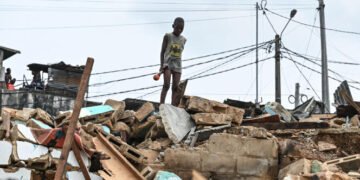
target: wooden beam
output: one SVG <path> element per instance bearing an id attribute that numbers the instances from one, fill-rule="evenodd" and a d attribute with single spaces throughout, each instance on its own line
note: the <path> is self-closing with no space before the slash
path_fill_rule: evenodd
<path id="1" fill-rule="evenodd" d="M 81 153 L 79 149 L 77 144 L 75 143 L 72 144 L 72 149 L 75 156 L 79 165 L 80 165 L 80 168 L 85 178 L 85 180 L 91 180 L 90 175 L 86 166 L 81 156 Z"/>
<path id="2" fill-rule="evenodd" d="M 57 166 L 57 168 L 55 176 L 55 180 L 61 180 L 64 172 L 66 163 L 68 158 L 69 152 L 72 146 L 72 144 L 74 140 L 74 136 L 75 130 L 80 113 L 80 111 L 82 107 L 85 93 L 87 88 L 88 80 L 89 80 L 94 61 L 94 59 L 89 57 L 87 60 L 85 68 L 80 82 L 80 86 L 77 95 L 73 111 L 70 120 L 69 125 L 67 130 L 64 144 L 62 150 L 59 162 Z"/>
<path id="3" fill-rule="evenodd" d="M 268 130 L 287 129 L 319 129 L 328 128 L 330 127 L 328 123 L 326 122 L 296 122 L 294 123 L 242 123 L 242 125 L 245 125 L 257 127 L 262 127 Z"/>

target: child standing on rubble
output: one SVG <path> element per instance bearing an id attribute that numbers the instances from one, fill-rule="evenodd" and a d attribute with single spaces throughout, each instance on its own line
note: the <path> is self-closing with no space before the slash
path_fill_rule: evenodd
<path id="1" fill-rule="evenodd" d="M 184 51 L 184 46 L 186 42 L 186 38 L 181 35 L 184 29 L 184 19 L 180 17 L 176 17 L 172 26 L 173 28 L 173 33 L 166 33 L 163 39 L 160 57 L 160 70 L 164 75 L 164 82 L 161 93 L 160 102 L 161 104 L 165 103 L 166 96 L 170 86 L 171 76 L 172 78 L 172 95 L 171 104 L 175 106 L 179 104 L 177 97 L 179 93 L 179 88 L 178 86 L 181 78 L 182 66 L 181 60 L 182 54 L 183 49 Z"/>

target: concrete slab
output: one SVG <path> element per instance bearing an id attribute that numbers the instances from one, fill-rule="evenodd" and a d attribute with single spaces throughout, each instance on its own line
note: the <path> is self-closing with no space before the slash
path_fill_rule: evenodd
<path id="1" fill-rule="evenodd" d="M 44 146 L 33 144 L 28 142 L 18 141 L 16 143 L 17 145 L 16 150 L 19 160 L 27 160 L 45 155 L 48 153 L 48 148 Z"/>
<path id="2" fill-rule="evenodd" d="M 85 180 L 85 179 L 81 171 L 68 171 L 66 174 L 67 179 L 70 180 Z M 91 180 L 102 180 L 103 178 L 93 173 L 89 173 Z"/>
<path id="3" fill-rule="evenodd" d="M 31 170 L 24 168 L 19 168 L 17 171 L 13 172 L 5 172 L 4 169 L 0 168 L 0 177 L 1 177 L 0 179 L 11 180 L 30 180 L 31 178 Z"/>
<path id="4" fill-rule="evenodd" d="M 0 157 L 0 165 L 9 165 L 9 160 L 12 153 L 12 146 L 10 142 L 6 141 L 0 141 L 1 152 Z"/>
<path id="5" fill-rule="evenodd" d="M 167 104 L 164 104 L 160 105 L 160 116 L 161 114 L 163 125 L 164 123 L 165 130 L 171 140 L 175 143 L 177 143 L 181 141 L 191 129 L 191 128 L 195 126 L 194 122 L 191 119 L 189 114 L 184 109 L 176 107 Z"/>

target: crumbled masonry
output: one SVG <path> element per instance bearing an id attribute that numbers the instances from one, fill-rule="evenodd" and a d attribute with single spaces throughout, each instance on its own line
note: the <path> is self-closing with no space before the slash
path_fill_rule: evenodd
<path id="1" fill-rule="evenodd" d="M 109 99 L 102 105 L 82 108 L 74 137 L 76 145 L 81 152 L 71 151 L 68 157 L 64 179 L 74 180 L 85 179 L 82 173 L 82 169 L 76 156 L 80 157 L 92 179 L 144 179 L 148 180 L 179 179 L 210 179 L 214 180 L 233 179 L 284 179 L 288 180 L 307 179 L 338 179 L 343 180 L 360 178 L 360 136 L 358 107 L 359 103 L 353 101 L 347 105 L 342 105 L 339 114 L 323 114 L 318 112 L 318 103 L 312 99 L 293 110 L 287 110 L 279 104 L 270 102 L 257 108 L 251 104 L 233 100 L 227 100 L 223 103 L 195 96 L 184 96 L 181 100 L 179 107 L 138 100 L 119 100 Z M 70 109 L 53 116 L 42 109 L 25 108 L 20 110 L 4 107 L 2 111 L 0 134 L 0 179 L 30 179 L 34 180 L 53 179 L 55 174 L 71 113 Z"/>

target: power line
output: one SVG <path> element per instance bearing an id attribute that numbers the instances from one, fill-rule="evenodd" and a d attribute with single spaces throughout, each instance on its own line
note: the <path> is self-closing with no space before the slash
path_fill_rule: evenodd
<path id="1" fill-rule="evenodd" d="M 253 51 L 253 49 L 249 49 L 251 50 L 246 50 L 234 53 L 227 56 L 222 57 L 210 60 L 207 61 L 194 64 L 183 67 L 183 69 L 187 69 L 204 64 L 209 63 L 220 60 L 226 59 L 232 56 L 234 56 L 239 54 L 241 55 L 237 56 L 233 59 L 235 59 L 241 56 L 250 52 L 251 51 Z M 93 84 L 89 85 L 90 87 L 95 86 L 107 85 L 108 84 L 118 82 L 129 80 L 136 79 L 144 77 L 153 75 L 155 73 L 146 73 L 148 74 L 144 74 L 136 76 L 125 78 L 114 80 L 98 83 Z M 242 53 L 244 54 L 240 54 L 241 53 Z M 215 66 L 218 67 L 220 66 Z M 263 44 L 262 46 L 264 46 Z"/>
<path id="2" fill-rule="evenodd" d="M 331 28 L 324 28 L 325 30 L 337 32 L 342 33 L 357 35 L 360 35 L 360 32 L 349 31 L 337 29 Z M 312 27 L 320 29 L 322 29 L 321 27 L 313 25 L 308 24 L 298 21 L 297 21 L 293 19 L 290 19 L 294 22 L 305 26 Z M 264 9 L 267 11 L 273 14 L 278 16 L 289 20 L 290 18 L 287 17 L 279 14 L 267 9 Z"/>
<path id="3" fill-rule="evenodd" d="M 205 58 L 209 57 L 223 54 L 236 51 L 243 49 L 250 48 L 250 47 L 254 47 L 256 45 L 248 45 L 250 46 L 246 46 L 229 50 L 219 52 L 211 54 L 200 56 L 192 58 L 181 60 L 184 62 L 196 60 Z M 137 67 L 127 68 L 115 70 L 109 71 L 100 72 L 91 74 L 92 75 L 99 75 L 113 73 L 118 72 L 122 72 L 126 71 L 142 69 L 147 68 L 153 67 L 160 66 L 160 64 L 153 64 L 151 65 L 141 66 Z M 273 41 L 267 41 L 265 42 L 260 43 L 260 45 L 271 42 Z"/>
<path id="4" fill-rule="evenodd" d="M 88 97 L 88 98 L 92 98 L 108 96 L 112 95 L 128 93 L 129 92 L 139 91 L 143 90 L 152 89 L 157 87 L 161 87 L 163 85 L 154 85 L 156 86 L 151 86 L 140 88 L 129 90 L 121 91 L 119 92 L 109 93 L 98 95 Z M 189 80 L 193 80 L 207 77 L 215 75 L 220 74 L 231 71 L 245 67 L 250 65 L 255 64 L 255 62 L 251 62 L 243 65 L 228 69 L 220 71 L 213 73 L 207 74 L 200 76 L 187 79 Z M 274 57 L 270 57 L 266 58 L 258 61 L 261 62 L 262 62 L 273 58 Z"/>
<path id="5" fill-rule="evenodd" d="M 106 0 L 108 1 L 96 0 L 73 0 L 70 2 L 76 2 L 85 3 L 83 2 L 92 3 L 115 3 L 128 4 L 126 3 L 133 4 L 142 4 L 167 5 L 217 5 L 215 6 L 221 5 L 232 6 L 236 5 L 247 6 L 253 6 L 253 4 L 243 3 L 235 3 L 231 2 L 227 3 L 221 2 L 213 2 L 209 3 L 207 2 L 203 3 L 197 2 L 171 2 L 151 1 L 112 1 Z M 302 3 L 298 4 L 280 3 L 275 3 L 271 5 L 274 6 L 304 6 L 313 5 L 311 4 Z M 61 2 L 67 2 L 69 1 L 63 0 L 40 0 L 38 1 Z"/>
<path id="6" fill-rule="evenodd" d="M 321 100 L 320 96 L 319 96 L 310 82 L 307 78 L 302 71 L 295 62 L 293 62 L 297 69 L 306 81 L 312 90 L 318 98 L 319 99 Z M 293 60 L 292 56 L 291 55 L 287 49 L 286 51 L 288 55 L 289 55 L 292 60 Z"/>
<path id="7" fill-rule="evenodd" d="M 306 60 L 321 67 L 321 64 L 319 64 L 310 59 L 303 56 L 295 52 L 290 50 L 285 47 L 282 47 L 288 52 L 290 52 L 294 55 L 304 59 L 305 60 Z M 344 79 L 346 79 L 345 77 L 340 74 L 331 69 L 328 69 L 329 71 L 340 77 Z M 352 80 L 352 81 L 356 82 L 360 84 L 360 82 Z"/>
<path id="8" fill-rule="evenodd" d="M 296 52 L 290 50 L 290 52 L 294 53 L 293 54 L 298 56 L 299 57 L 306 59 L 317 61 L 321 61 L 322 60 L 313 56 L 303 54 Z M 346 62 L 340 61 L 328 60 L 329 63 L 339 64 L 348 65 L 360 65 L 360 63 Z M 289 50 L 288 48 L 287 50 Z"/>
<path id="9" fill-rule="evenodd" d="M 63 26 L 43 27 L 16 27 L 4 28 L 0 28 L 0 30 L 41 30 L 60 29 L 72 29 L 91 28 L 109 28 L 116 27 L 135 26 L 150 25 L 165 24 L 169 24 L 173 22 L 171 21 L 159 21 L 158 22 L 154 22 L 134 23 L 115 24 L 99 25 L 83 25 L 67 26 Z M 198 19 L 187 20 L 186 23 L 199 22 L 215 21 L 220 20 L 228 20 L 242 18 L 248 17 L 252 17 L 255 15 L 249 15 L 245 16 L 238 16 L 224 17 L 216 18 Z"/>
<path id="10" fill-rule="evenodd" d="M 189 80 L 193 80 L 206 77 L 215 75 L 220 74 L 231 71 L 245 67 L 256 63 L 257 62 L 250 62 L 252 63 L 248 63 L 243 65 L 228 69 L 212 73 L 203 75 L 201 76 L 197 76 L 189 79 Z M 275 57 L 270 57 L 257 61 L 260 62 L 266 61 L 273 58 Z"/>
<path id="11" fill-rule="evenodd" d="M 300 63 L 286 56 L 282 56 L 285 58 L 301 66 L 310 70 L 319 74 L 320 74 L 322 73 L 314 69 Z M 342 81 L 331 76 L 328 76 L 329 78 L 341 83 Z M 348 85 L 351 87 L 355 89 L 360 90 L 360 88 L 357 87 L 352 85 Z"/>

